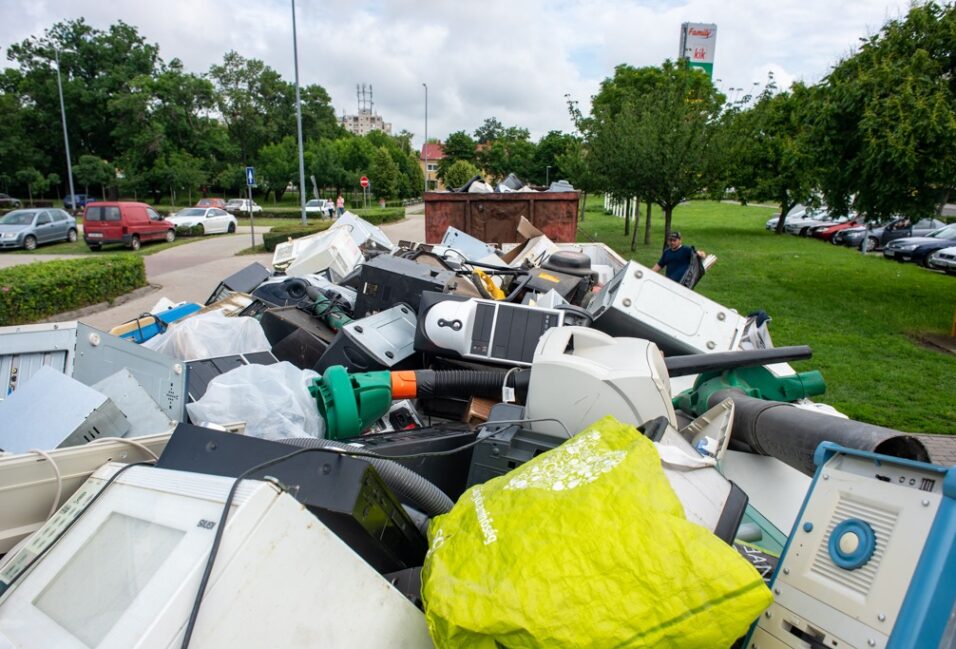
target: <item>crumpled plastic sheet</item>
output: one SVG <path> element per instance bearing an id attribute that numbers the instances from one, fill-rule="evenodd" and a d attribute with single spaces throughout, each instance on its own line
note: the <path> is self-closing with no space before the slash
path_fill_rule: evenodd
<path id="1" fill-rule="evenodd" d="M 184 361 L 266 351 L 270 351 L 271 345 L 266 337 L 258 320 L 250 317 L 226 317 L 220 309 L 204 314 L 195 316 L 170 325 L 166 332 L 144 342 L 142 346 Z"/>
<path id="2" fill-rule="evenodd" d="M 293 437 L 325 437 L 325 423 L 319 414 L 315 400 L 308 391 L 308 384 L 319 375 L 311 370 L 300 370 L 287 361 L 271 365 L 245 365 L 218 376 L 210 382 L 203 397 L 187 406 L 190 419 L 200 425 L 207 423 L 224 425 L 242 421 L 246 424 L 245 435 L 271 440 L 280 440 Z"/>

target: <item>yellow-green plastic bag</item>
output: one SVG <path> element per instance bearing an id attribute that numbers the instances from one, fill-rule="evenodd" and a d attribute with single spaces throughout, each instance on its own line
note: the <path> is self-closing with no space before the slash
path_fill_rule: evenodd
<path id="1" fill-rule="evenodd" d="M 433 520 L 429 531 L 430 547 L 424 566 L 422 592 L 430 635 L 438 648 L 668 647 L 722 649 L 744 634 L 750 624 L 773 600 L 761 577 L 749 563 L 709 531 L 685 519 L 683 509 L 663 473 L 655 445 L 635 429 L 608 416 L 557 448 L 537 457 L 508 474 L 467 490 L 449 513 Z"/>

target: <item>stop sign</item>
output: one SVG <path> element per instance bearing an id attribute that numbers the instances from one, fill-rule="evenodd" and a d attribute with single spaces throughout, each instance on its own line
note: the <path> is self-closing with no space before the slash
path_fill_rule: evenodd
<path id="1" fill-rule="evenodd" d="M 367 188 L 369 185 L 369 181 L 368 177 L 364 176 L 362 176 L 360 180 L 360 183 L 363 188 Z"/>

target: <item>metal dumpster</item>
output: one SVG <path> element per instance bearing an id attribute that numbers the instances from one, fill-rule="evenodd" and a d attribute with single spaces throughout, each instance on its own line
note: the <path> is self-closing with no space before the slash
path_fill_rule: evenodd
<path id="1" fill-rule="evenodd" d="M 424 199 L 426 238 L 427 243 L 439 243 L 448 227 L 452 226 L 488 243 L 510 243 L 516 240 L 516 230 L 520 217 L 524 216 L 554 242 L 575 242 L 580 192 L 565 192 L 466 193 L 438 192 L 427 192 Z"/>

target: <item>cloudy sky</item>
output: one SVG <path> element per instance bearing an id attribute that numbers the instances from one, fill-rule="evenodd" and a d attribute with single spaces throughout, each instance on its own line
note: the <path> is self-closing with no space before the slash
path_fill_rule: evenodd
<path id="1" fill-rule="evenodd" d="M 395 129 L 413 131 L 419 144 L 425 129 L 425 91 L 421 83 L 428 84 L 428 135 L 441 138 L 458 129 L 473 131 L 486 117 L 495 116 L 505 124 L 528 127 L 536 138 L 551 129 L 571 130 L 564 98 L 567 93 L 589 107 L 589 98 L 617 64 L 656 65 L 677 54 L 680 25 L 686 21 L 718 24 L 714 78 L 730 97 L 765 81 L 769 70 L 784 87 L 794 80 L 817 81 L 864 36 L 877 32 L 886 20 L 902 15 L 910 3 L 900 0 L 647 0 L 632 2 L 621 0 L 560 0 L 488 1 L 480 3 L 392 0 L 358 3 L 347 0 L 297 0 L 300 82 L 321 84 L 330 92 L 337 114 L 356 112 L 356 83 L 372 84 L 376 109 Z M 289 80 L 293 79 L 291 11 L 289 0 L 75 0 L 0 0 L 0 66 L 6 66 L 6 46 L 43 31 L 58 21 L 82 17 L 100 29 L 119 19 L 134 25 L 150 41 L 158 44 L 164 61 L 178 56 L 190 71 L 204 72 L 230 49 L 265 61 Z"/>

